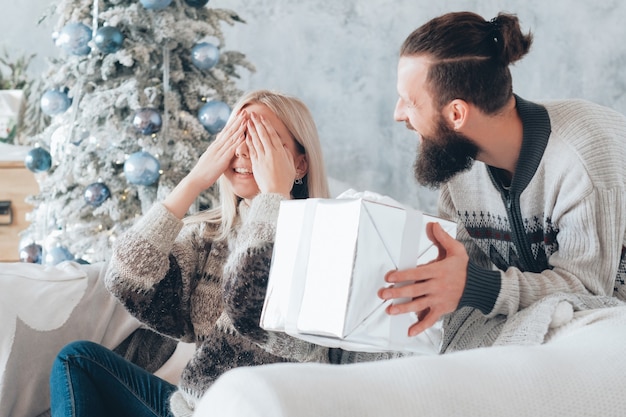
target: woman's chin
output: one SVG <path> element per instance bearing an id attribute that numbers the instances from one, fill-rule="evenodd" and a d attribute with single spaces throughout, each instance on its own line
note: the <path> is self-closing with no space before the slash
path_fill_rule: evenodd
<path id="1" fill-rule="evenodd" d="M 241 184 L 233 184 L 233 190 L 236 195 L 244 199 L 250 200 L 260 193 L 258 187 L 255 182 L 254 185 L 249 185 L 245 186 Z"/>

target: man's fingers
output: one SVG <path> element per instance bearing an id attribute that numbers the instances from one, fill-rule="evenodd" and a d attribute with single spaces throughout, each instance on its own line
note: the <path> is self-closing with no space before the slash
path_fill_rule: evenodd
<path id="1" fill-rule="evenodd" d="M 453 237 L 444 230 L 442 226 L 438 223 L 433 223 L 432 230 L 435 239 L 446 252 L 456 249 L 460 243 Z"/>
<path id="2" fill-rule="evenodd" d="M 408 313 L 412 312 L 421 311 L 429 308 L 429 302 L 428 297 L 423 296 L 416 298 L 404 297 L 409 299 L 409 301 L 389 305 L 386 310 L 388 314 L 395 315 Z"/>
<path id="3" fill-rule="evenodd" d="M 385 281 L 391 283 L 411 282 L 424 281 L 436 277 L 436 275 L 439 270 L 437 267 L 430 264 L 424 264 L 416 267 L 404 270 L 393 270 L 388 272 L 385 276 Z"/>
<path id="4" fill-rule="evenodd" d="M 415 324 L 410 327 L 407 334 L 411 337 L 415 336 L 422 332 L 431 327 L 439 320 L 440 316 L 435 314 L 431 311 L 427 314 Z"/>

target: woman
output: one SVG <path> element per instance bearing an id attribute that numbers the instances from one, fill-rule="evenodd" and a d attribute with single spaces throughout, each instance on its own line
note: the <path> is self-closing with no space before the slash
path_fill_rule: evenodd
<path id="1" fill-rule="evenodd" d="M 246 323 L 249 310 L 260 311 L 263 299 L 243 299 L 233 296 L 242 285 L 261 285 L 267 281 L 279 206 L 282 200 L 293 198 L 328 197 L 328 189 L 317 130 L 308 108 L 298 99 L 274 92 L 262 90 L 247 94 L 235 105 L 229 121 L 192 170 L 161 203 L 156 203 L 115 245 L 106 280 L 107 286 L 134 316 L 155 330 L 182 341 L 195 342 L 197 348 L 194 355 L 183 371 L 178 387 L 167 382 L 126 361 L 100 345 L 84 341 L 68 344 L 57 356 L 51 372 L 51 410 L 53 416 L 143 415 L 176 416 L 191 415 L 197 402 L 217 377 L 230 368 L 270 363 L 301 361 L 329 362 L 329 349 L 280 335 L 267 340 L 268 346 L 253 343 L 234 328 L 258 328 L 258 321 Z M 219 181 L 221 207 L 182 220 L 198 195 Z M 276 345 L 288 346 L 277 355 Z"/>

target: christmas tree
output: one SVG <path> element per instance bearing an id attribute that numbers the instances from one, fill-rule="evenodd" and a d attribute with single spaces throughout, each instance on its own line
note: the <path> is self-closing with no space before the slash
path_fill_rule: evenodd
<path id="1" fill-rule="evenodd" d="M 22 261 L 54 264 L 67 259 L 91 262 L 107 260 L 113 240 L 127 229 L 155 201 L 163 198 L 189 171 L 213 138 L 223 127 L 234 103 L 241 94 L 235 82 L 240 69 L 255 70 L 242 53 L 225 50 L 221 25 L 244 23 L 234 11 L 212 8 L 203 0 L 62 0 L 49 15 L 59 18 L 52 39 L 60 51 L 60 58 L 51 60 L 48 71 L 37 84 L 39 108 L 25 116 L 29 125 L 42 127 L 38 133 L 27 137 L 24 144 L 34 146 L 25 159 L 26 166 L 37 175 L 41 192 L 28 200 L 35 207 L 29 216 L 30 226 L 22 235 L 19 252 Z M 212 207 L 217 201 L 217 189 L 210 189 L 200 197 L 196 209 Z"/>

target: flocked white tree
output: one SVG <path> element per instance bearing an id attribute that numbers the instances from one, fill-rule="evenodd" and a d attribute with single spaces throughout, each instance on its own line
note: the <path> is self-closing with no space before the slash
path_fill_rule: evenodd
<path id="1" fill-rule="evenodd" d="M 62 49 L 61 57 L 51 61 L 48 72 L 39 81 L 40 110 L 45 122 L 39 132 L 26 138 L 24 144 L 35 146 L 26 159 L 26 166 L 37 175 L 41 191 L 28 199 L 35 207 L 29 217 L 31 224 L 22 236 L 20 255 L 24 262 L 56 263 L 68 259 L 96 262 L 108 259 L 112 241 L 130 226 L 155 200 L 163 198 L 185 175 L 224 124 L 232 106 L 241 93 L 235 82 L 240 69 L 255 71 L 242 53 L 226 50 L 221 24 L 241 24 L 243 20 L 233 11 L 211 8 L 207 0 L 61 0 L 48 17 L 56 16 L 58 21 L 52 38 L 57 47 Z M 200 196 L 198 208 L 210 207 L 217 202 L 216 188 Z"/>

